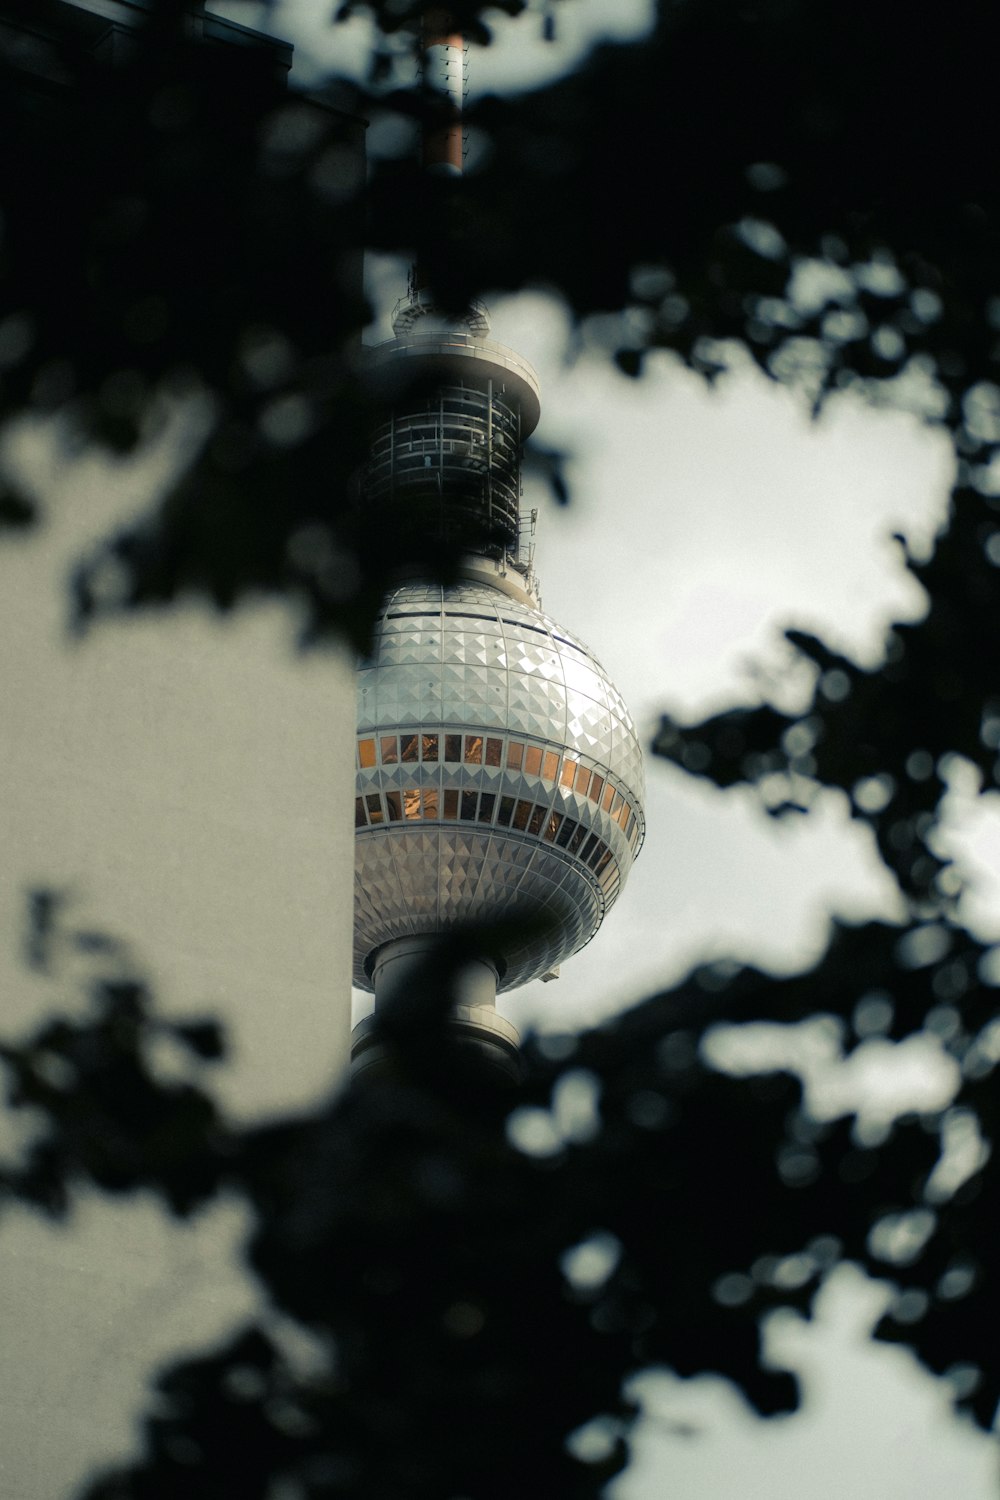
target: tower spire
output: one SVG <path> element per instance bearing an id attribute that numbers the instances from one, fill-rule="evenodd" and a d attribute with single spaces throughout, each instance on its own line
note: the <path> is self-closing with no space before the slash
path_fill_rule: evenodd
<path id="1" fill-rule="evenodd" d="M 462 118 L 466 91 L 466 48 L 463 36 L 449 12 L 444 7 L 429 7 L 424 14 L 419 43 L 422 81 L 425 90 L 432 95 L 437 106 L 439 118 L 425 126 L 422 138 L 422 165 L 426 172 L 460 177 L 464 168 L 464 139 Z"/>

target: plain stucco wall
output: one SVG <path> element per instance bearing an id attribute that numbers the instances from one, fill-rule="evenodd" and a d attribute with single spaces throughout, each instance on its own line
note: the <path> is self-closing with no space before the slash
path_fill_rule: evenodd
<path id="1" fill-rule="evenodd" d="M 274 607 L 247 610 L 225 621 L 197 607 L 100 628 L 78 644 L 65 634 L 67 569 L 91 534 L 132 509 L 142 476 L 127 464 L 112 470 L 87 461 L 61 471 L 48 463 L 46 489 L 54 494 L 48 526 L 26 540 L 0 544 L 0 678 L 4 684 L 0 720 L 0 988 L 0 1035 L 15 1036 L 58 1002 L 74 1003 L 73 984 L 54 985 L 25 971 L 21 958 L 25 890 L 43 883 L 71 891 L 70 917 L 126 940 L 168 1011 L 219 1014 L 233 1043 L 234 1060 L 217 1074 L 219 1094 L 230 1111 L 247 1117 L 293 1107 L 336 1085 L 349 1048 L 354 706 L 353 672 L 345 655 L 296 656 L 293 620 Z M 235 1205 L 212 1211 L 191 1228 L 175 1228 L 151 1203 L 106 1205 L 94 1196 L 67 1228 L 55 1229 L 24 1212 L 0 1220 L 0 1490 L 5 1500 L 57 1500 L 92 1463 L 128 1450 L 131 1413 L 142 1404 L 144 1372 L 179 1344 L 191 1351 L 224 1330 L 250 1305 L 250 1289 L 234 1255 L 242 1220 Z"/>

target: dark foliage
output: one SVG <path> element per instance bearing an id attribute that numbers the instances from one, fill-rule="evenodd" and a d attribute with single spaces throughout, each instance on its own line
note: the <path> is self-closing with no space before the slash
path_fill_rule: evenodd
<path id="1" fill-rule="evenodd" d="M 620 1396 L 625 1373 L 662 1360 L 683 1374 L 715 1369 L 737 1381 L 764 1415 L 795 1405 L 794 1380 L 760 1364 L 759 1316 L 778 1305 L 807 1310 L 824 1273 L 843 1256 L 896 1279 L 901 1291 L 883 1334 L 916 1341 L 930 1368 L 977 1367 L 984 1373 L 958 1390 L 984 1422 L 992 1416 L 992 1325 L 984 1177 L 950 1196 L 935 1185 L 941 1120 L 902 1120 L 877 1147 L 855 1137 L 849 1120 L 820 1125 L 803 1109 L 799 1084 L 787 1075 L 732 1079 L 706 1065 L 699 1042 L 717 1021 L 853 1013 L 848 1046 L 877 1032 L 896 1036 L 940 1008 L 940 978 L 960 966 L 971 972 L 982 951 L 965 936 L 926 964 L 912 934 L 877 926 L 841 932 L 817 974 L 777 982 L 759 973 L 706 971 L 595 1033 L 528 1043 L 523 1085 L 515 1092 L 466 1075 L 442 1045 L 441 965 L 428 974 L 422 1053 L 399 1026 L 386 1030 L 398 1062 L 387 1078 L 335 1098 L 317 1115 L 239 1131 L 220 1121 L 196 1067 L 219 1047 L 212 1028 L 156 1022 L 141 981 L 119 976 L 90 981 L 96 1016 L 91 1024 L 51 1022 L 25 1044 L 2 1052 L 14 1107 L 34 1106 L 46 1123 L 20 1167 L 4 1175 L 4 1193 L 64 1214 L 74 1187 L 88 1182 L 115 1192 L 151 1186 L 179 1213 L 224 1186 L 249 1200 L 257 1223 L 247 1251 L 272 1306 L 309 1335 L 304 1347 L 270 1317 L 223 1349 L 164 1375 L 142 1467 L 92 1486 L 94 1500 L 115 1496 L 224 1495 L 234 1486 L 264 1496 L 267 1476 L 294 1479 L 311 1495 L 472 1493 L 501 1497 L 528 1469 L 565 1494 L 593 1495 L 624 1459 L 629 1409 Z M 990 1128 L 993 1051 L 957 1024 L 946 1041 L 965 1069 L 962 1101 Z M 879 1229 L 918 1209 L 938 1217 L 923 1258 L 895 1260 Z M 575 1457 L 565 1439 L 599 1417 L 609 1441 L 598 1459 Z M 192 1058 L 190 1078 L 161 1080 L 154 1049 L 165 1038 Z M 972 984 L 963 1021 L 981 1034 L 993 993 Z M 567 1126 L 559 1096 L 584 1093 L 595 1107 Z M 598 1274 L 580 1271 L 580 1246 L 598 1249 Z"/>
<path id="2" fill-rule="evenodd" d="M 960 459 L 950 524 L 929 561 L 908 563 L 929 596 L 926 617 L 889 633 L 883 664 L 867 671 L 804 633 L 789 638 L 817 670 L 814 694 L 800 713 L 744 705 L 695 726 L 663 720 L 657 751 L 718 785 L 761 784 L 771 813 L 794 813 L 822 786 L 845 790 L 908 904 L 905 923 L 839 929 L 814 972 L 784 981 L 744 969 L 709 968 L 592 1034 L 529 1042 L 516 1098 L 440 1066 L 441 975 L 386 1026 L 392 1079 L 336 1098 L 318 1116 L 240 1132 L 222 1121 L 202 1075 L 222 1046 L 213 1028 L 158 1022 L 144 987 L 94 933 L 72 939 L 108 969 L 92 986 L 92 1021 L 55 1021 L 0 1054 L 14 1107 L 30 1106 L 44 1123 L 0 1188 L 60 1216 L 83 1181 L 117 1192 L 150 1187 L 183 1214 L 225 1184 L 255 1208 L 250 1258 L 272 1307 L 310 1334 L 307 1354 L 269 1314 L 226 1348 L 164 1374 L 137 1467 L 91 1487 L 91 1499 L 263 1495 L 272 1477 L 296 1481 L 306 1496 L 504 1496 L 530 1482 L 541 1493 L 593 1495 L 627 1458 L 623 1377 L 650 1362 L 729 1375 L 766 1414 L 795 1404 L 791 1377 L 760 1365 L 760 1315 L 776 1305 L 807 1309 L 828 1267 L 848 1256 L 899 1288 L 879 1335 L 908 1344 L 986 1427 L 1000 1398 L 1000 1295 L 990 1237 L 1000 1188 L 993 1154 L 958 1185 L 938 1163 L 949 1126 L 963 1113 L 990 1146 L 996 1135 L 997 1006 L 992 958 L 957 922 L 955 881 L 933 841 L 953 756 L 996 785 L 1000 727 L 995 446 L 1000 440 L 996 198 L 988 14 L 966 3 L 929 29 L 894 5 L 823 0 L 664 0 L 655 34 L 635 47 L 601 50 L 574 76 L 537 94 L 478 107 L 485 165 L 462 183 L 417 183 L 409 160 L 380 160 L 364 197 L 354 114 L 419 116 L 421 101 L 338 85 L 321 104 L 287 97 L 253 50 L 237 61 L 192 40 L 166 1 L 151 8 L 150 36 L 115 65 L 78 52 L 50 56 L 42 75 L 6 69 L 1 352 L 5 413 L 59 412 L 64 430 L 118 451 L 153 440 L 165 401 L 195 401 L 208 429 L 163 505 L 78 573 L 76 619 L 200 593 L 225 609 L 262 588 L 305 606 L 306 633 L 363 639 L 387 578 L 406 559 L 350 502 L 371 402 L 358 372 L 355 344 L 366 317 L 354 274 L 362 243 L 420 254 L 441 296 L 457 302 L 488 287 L 551 286 L 580 314 L 607 313 L 609 355 L 637 375 L 648 348 L 669 347 L 710 378 L 734 339 L 773 377 L 803 385 L 812 401 L 848 385 L 903 399 L 923 380 Z M 962 1084 L 944 1117 L 901 1120 L 877 1143 L 851 1121 L 817 1122 L 791 1076 L 733 1079 L 711 1068 L 700 1044 L 710 1026 L 764 1020 L 793 1024 L 820 1015 L 837 1018 L 846 1048 L 930 1031 L 957 1062 Z M 67 931 L 58 900 L 37 897 L 28 954 L 55 965 Z M 37 501 L 4 491 L 0 527 L 24 530 Z M 594 1101 L 587 1128 L 559 1125 L 566 1089 Z M 568 1435 L 598 1418 L 605 1445 L 577 1457 Z M 419 10 L 387 1 L 366 6 L 395 31 Z M 587 1278 L 572 1251 L 590 1242 L 604 1273 Z M 165 1074 L 156 1060 L 165 1043 L 187 1062 Z"/>

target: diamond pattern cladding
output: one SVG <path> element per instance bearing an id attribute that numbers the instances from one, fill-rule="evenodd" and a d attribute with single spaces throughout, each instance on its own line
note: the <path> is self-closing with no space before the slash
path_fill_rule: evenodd
<path id="1" fill-rule="evenodd" d="M 373 655 L 358 673 L 358 732 L 377 736 L 405 729 L 440 735 L 465 730 L 523 736 L 566 755 L 578 754 L 624 787 L 641 820 L 644 787 L 641 751 L 629 712 L 603 669 L 582 643 L 547 616 L 489 586 L 469 582 L 444 589 L 423 584 L 404 585 L 390 593 L 376 636 Z M 552 920 L 548 934 L 512 940 L 501 989 L 527 982 L 578 949 L 592 937 L 620 886 L 605 892 L 582 863 L 550 841 L 494 822 L 480 833 L 473 824 L 429 820 L 423 812 L 420 821 L 402 820 L 357 830 L 356 846 L 355 983 L 370 988 L 364 964 L 379 946 L 396 937 L 443 930 L 462 921 L 524 915 Z M 372 767 L 358 772 L 358 794 L 431 786 L 442 799 L 446 788 L 470 786 L 543 801 L 598 832 L 614 853 L 622 885 L 634 855 L 627 838 L 598 803 L 561 786 L 503 769 L 444 764 L 443 747 L 439 763 Z"/>
<path id="2" fill-rule="evenodd" d="M 444 589 L 420 585 L 403 585 L 389 596 L 376 640 L 375 657 L 359 673 L 358 730 L 418 722 L 509 728 L 579 750 L 598 759 L 632 788 L 641 805 L 644 791 L 641 753 L 631 717 L 616 688 L 582 642 L 546 616 L 484 585 L 468 583 Z"/>

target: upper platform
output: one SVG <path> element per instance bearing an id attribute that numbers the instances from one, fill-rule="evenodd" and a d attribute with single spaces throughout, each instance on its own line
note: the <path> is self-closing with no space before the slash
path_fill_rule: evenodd
<path id="1" fill-rule="evenodd" d="M 423 320 L 410 332 L 403 326 L 397 336 L 370 349 L 370 375 L 389 401 L 418 385 L 441 385 L 456 381 L 473 385 L 485 390 L 492 380 L 496 394 L 503 394 L 507 404 L 516 407 L 520 415 L 520 437 L 523 442 L 534 430 L 540 417 L 540 390 L 538 378 L 532 366 L 518 354 L 503 345 L 470 332 L 449 328 L 441 321 Z"/>

